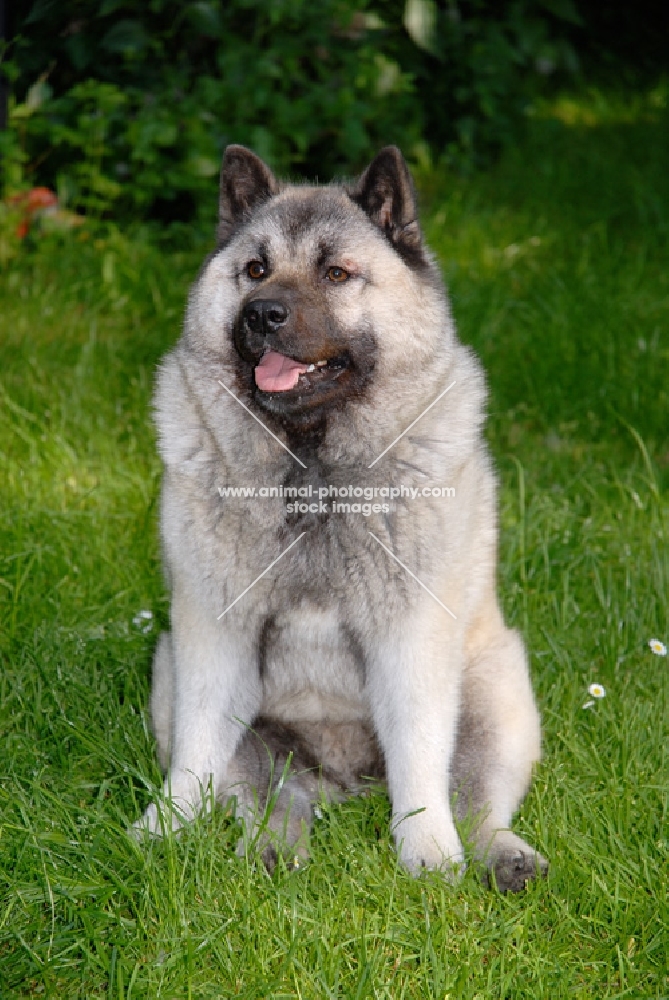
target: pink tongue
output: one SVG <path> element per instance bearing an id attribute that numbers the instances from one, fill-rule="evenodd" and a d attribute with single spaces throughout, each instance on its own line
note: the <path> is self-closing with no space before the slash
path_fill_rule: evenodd
<path id="1" fill-rule="evenodd" d="M 263 357 L 255 369 L 255 380 L 258 387 L 263 391 L 285 391 L 294 388 L 298 381 L 299 375 L 307 370 L 308 366 L 278 353 L 270 350 Z"/>

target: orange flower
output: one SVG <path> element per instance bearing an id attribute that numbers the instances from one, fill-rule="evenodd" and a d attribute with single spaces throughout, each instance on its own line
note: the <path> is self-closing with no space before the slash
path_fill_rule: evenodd
<path id="1" fill-rule="evenodd" d="M 56 194 L 46 187 L 36 187 L 27 192 L 22 192 L 9 198 L 9 204 L 15 207 L 21 211 L 22 217 L 16 229 L 16 234 L 19 239 L 23 239 L 28 234 L 34 216 L 39 213 L 56 209 L 58 205 L 58 199 Z"/>

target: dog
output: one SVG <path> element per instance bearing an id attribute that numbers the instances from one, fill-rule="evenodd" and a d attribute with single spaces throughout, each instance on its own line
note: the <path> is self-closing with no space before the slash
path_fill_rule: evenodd
<path id="1" fill-rule="evenodd" d="M 504 625 L 496 594 L 497 530 L 495 477 L 482 435 L 486 389 L 482 370 L 473 352 L 458 341 L 440 270 L 421 236 L 411 175 L 398 148 L 385 147 L 354 183 L 322 185 L 280 183 L 262 160 L 243 146 L 226 149 L 221 172 L 217 243 L 190 291 L 182 338 L 159 366 L 154 410 L 164 471 L 160 520 L 164 561 L 171 598 L 171 630 L 161 635 L 155 652 L 150 710 L 160 763 L 166 772 L 164 794 L 135 825 L 154 835 L 193 819 L 213 801 L 233 802 L 245 834 L 241 849 L 259 848 L 270 866 L 279 855 L 306 857 L 312 813 L 321 796 L 336 798 L 366 789 L 368 780 L 385 780 L 392 808 L 392 829 L 400 861 L 411 873 L 437 868 L 453 878 L 465 859 L 455 821 L 468 823 L 475 857 L 486 864 L 501 891 L 516 890 L 547 870 L 547 862 L 509 828 L 540 755 L 540 725 L 521 637 Z"/>

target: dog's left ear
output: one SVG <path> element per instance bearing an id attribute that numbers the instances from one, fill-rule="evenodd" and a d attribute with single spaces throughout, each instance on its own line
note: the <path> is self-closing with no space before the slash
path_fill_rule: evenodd
<path id="1" fill-rule="evenodd" d="M 351 197 L 366 213 L 374 224 L 379 227 L 398 252 L 408 263 L 417 265 L 425 264 L 421 232 L 417 219 L 417 209 L 415 191 L 408 167 L 399 149 L 395 146 L 388 146 L 381 150 L 349 191 Z"/>

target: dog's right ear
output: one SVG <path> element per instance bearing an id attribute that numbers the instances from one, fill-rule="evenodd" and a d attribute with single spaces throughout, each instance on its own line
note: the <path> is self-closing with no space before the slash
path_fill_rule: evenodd
<path id="1" fill-rule="evenodd" d="M 220 177 L 218 241 L 225 242 L 258 204 L 266 200 L 278 192 L 279 186 L 271 170 L 255 153 L 241 145 L 229 145 L 225 151 Z"/>

